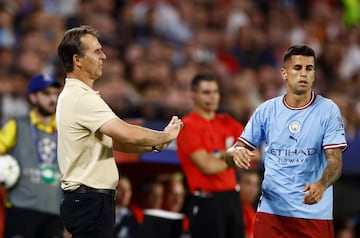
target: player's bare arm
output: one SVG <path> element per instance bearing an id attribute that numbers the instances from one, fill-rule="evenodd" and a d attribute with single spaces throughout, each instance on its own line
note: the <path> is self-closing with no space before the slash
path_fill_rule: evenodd
<path id="1" fill-rule="evenodd" d="M 207 175 L 216 174 L 223 171 L 227 169 L 228 167 L 222 158 L 222 157 L 225 153 L 224 152 L 218 157 L 213 154 L 208 152 L 204 149 L 203 150 L 199 150 L 191 154 L 190 157 L 191 161 L 198 167 L 201 172 Z"/>
<path id="2" fill-rule="evenodd" d="M 163 131 L 154 130 L 136 125 L 129 124 L 124 121 L 120 119 L 114 119 L 104 124 L 100 129 L 101 132 L 113 138 L 113 145 L 115 150 L 126 152 L 144 152 L 149 151 L 153 146 L 157 146 L 163 150 L 166 146 L 177 137 L 179 132 L 182 127 L 182 121 L 177 117 L 175 115 Z"/>
<path id="3" fill-rule="evenodd" d="M 172 141 L 164 144 L 161 144 L 153 146 L 140 146 L 132 144 L 124 143 L 121 142 L 116 140 L 113 140 L 113 147 L 115 150 L 127 153 L 134 153 L 153 152 L 154 152 L 155 149 L 158 153 L 159 152 L 165 149 L 170 145 Z"/>
<path id="4" fill-rule="evenodd" d="M 238 166 L 239 168 L 248 169 L 250 168 L 252 159 L 253 160 L 257 160 L 260 158 L 258 150 L 256 153 L 253 149 L 252 149 L 248 147 L 243 142 L 239 141 L 227 150 L 227 155 L 225 159 L 226 163 L 230 166 Z"/>
<path id="5" fill-rule="evenodd" d="M 327 188 L 329 186 L 333 184 L 340 178 L 342 169 L 342 149 L 329 149 L 325 151 L 327 159 L 327 167 L 324 172 L 322 178 L 320 179 L 320 183 Z"/>
<path id="6" fill-rule="evenodd" d="M 342 167 L 342 149 L 328 149 L 325 150 L 327 161 L 327 165 L 320 180 L 313 184 L 309 184 L 304 187 L 304 192 L 307 192 L 304 197 L 304 204 L 313 204 L 318 203 L 321 199 L 325 190 L 331 185 L 337 181 L 341 175 Z"/>

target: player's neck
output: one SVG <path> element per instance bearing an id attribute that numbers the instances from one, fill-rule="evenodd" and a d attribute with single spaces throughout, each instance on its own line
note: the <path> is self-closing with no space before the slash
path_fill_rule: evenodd
<path id="1" fill-rule="evenodd" d="M 212 111 L 206 111 L 198 109 L 195 109 L 196 112 L 202 117 L 207 120 L 211 120 L 214 119 L 216 112 Z"/>
<path id="2" fill-rule="evenodd" d="M 313 95 L 312 91 L 309 92 L 305 94 L 299 95 L 288 93 L 284 96 L 285 98 L 285 103 L 289 106 L 295 108 L 300 108 L 308 104 L 311 100 L 313 96 Z"/>

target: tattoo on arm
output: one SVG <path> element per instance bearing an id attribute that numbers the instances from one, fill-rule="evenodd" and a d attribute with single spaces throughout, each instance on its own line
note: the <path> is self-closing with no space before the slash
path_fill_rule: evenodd
<path id="1" fill-rule="evenodd" d="M 321 184 L 325 186 L 326 188 L 333 184 L 340 178 L 342 169 L 342 150 L 340 149 L 327 149 L 329 150 L 325 150 L 327 161 L 327 167 L 326 167 L 320 180 Z"/>

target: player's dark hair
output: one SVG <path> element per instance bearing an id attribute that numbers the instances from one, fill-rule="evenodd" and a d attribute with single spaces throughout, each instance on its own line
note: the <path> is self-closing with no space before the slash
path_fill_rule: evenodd
<path id="1" fill-rule="evenodd" d="M 65 73 L 72 72 L 74 69 L 73 59 L 73 55 L 77 54 L 81 56 L 85 55 L 84 54 L 84 50 L 85 50 L 80 40 L 80 39 L 83 35 L 90 34 L 96 37 L 97 37 L 97 31 L 91 27 L 89 26 L 84 25 L 79 27 L 73 28 L 65 32 L 63 38 L 58 47 L 57 52 L 58 50 L 58 55 L 64 67 Z"/>
<path id="2" fill-rule="evenodd" d="M 311 56 L 315 58 L 315 53 L 313 49 L 305 45 L 296 45 L 289 47 L 287 51 L 284 54 L 283 59 L 283 63 L 285 63 L 287 61 L 294 55 Z"/>
<path id="3" fill-rule="evenodd" d="M 197 91 L 199 85 L 201 81 L 206 81 L 210 82 L 213 81 L 218 82 L 217 78 L 212 74 L 204 73 L 200 73 L 202 74 L 197 74 L 192 80 L 191 85 L 191 89 L 193 92 Z"/>

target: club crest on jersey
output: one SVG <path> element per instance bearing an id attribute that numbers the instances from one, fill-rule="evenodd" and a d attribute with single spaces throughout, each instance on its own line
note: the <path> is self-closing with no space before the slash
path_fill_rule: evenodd
<path id="1" fill-rule="evenodd" d="M 298 133 L 300 130 L 301 126 L 300 122 L 296 121 L 292 121 L 291 123 L 290 121 L 289 128 L 290 132 L 294 133 Z"/>

